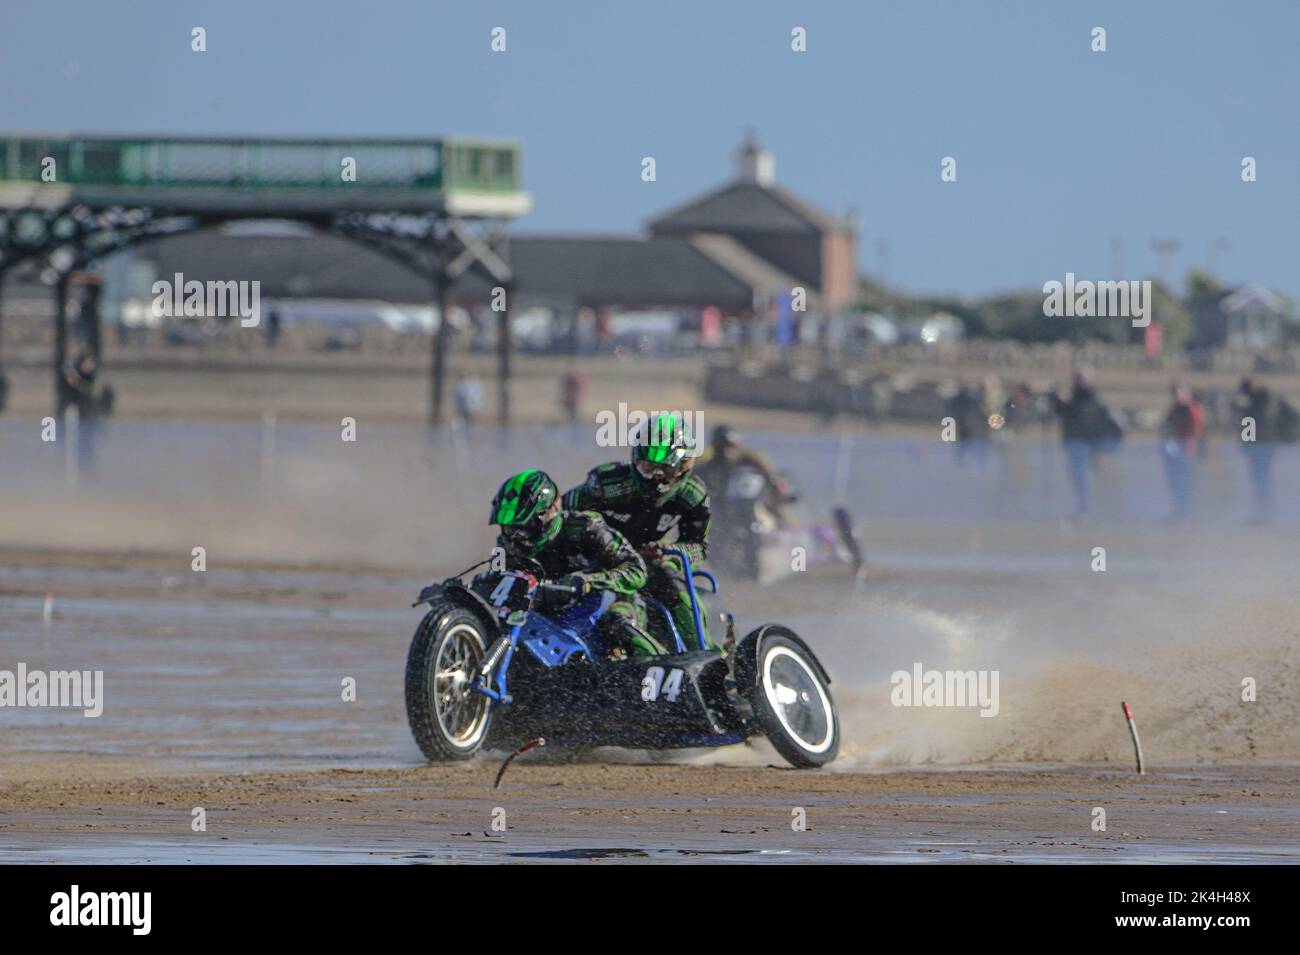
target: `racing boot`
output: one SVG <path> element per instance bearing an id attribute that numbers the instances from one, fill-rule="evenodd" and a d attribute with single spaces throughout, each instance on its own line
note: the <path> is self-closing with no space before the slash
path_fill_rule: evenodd
<path id="1" fill-rule="evenodd" d="M 610 658 L 614 660 L 667 654 L 666 649 L 632 619 L 633 614 L 632 610 L 622 611 L 620 605 L 616 604 L 601 618 L 602 630 L 611 643 L 611 651 Z"/>

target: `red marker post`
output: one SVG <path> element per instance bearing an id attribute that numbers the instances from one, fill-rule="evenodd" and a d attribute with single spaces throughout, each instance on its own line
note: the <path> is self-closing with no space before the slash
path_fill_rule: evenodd
<path id="1" fill-rule="evenodd" d="M 539 737 L 524 744 L 508 756 L 501 766 L 495 779 L 493 788 L 499 788 L 502 779 L 508 767 L 515 758 L 537 747 L 545 746 L 546 742 L 543 737 Z"/>
<path id="2" fill-rule="evenodd" d="M 1127 702 L 1122 702 L 1122 706 L 1135 750 L 1137 769 L 1138 774 L 1145 774 L 1142 750 L 1138 733 L 1131 708 Z"/>

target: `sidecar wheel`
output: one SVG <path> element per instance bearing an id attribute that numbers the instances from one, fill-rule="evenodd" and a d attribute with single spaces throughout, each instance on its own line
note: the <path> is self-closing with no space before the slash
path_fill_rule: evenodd
<path id="1" fill-rule="evenodd" d="M 811 652 L 793 634 L 781 627 L 769 626 L 748 636 L 737 650 L 739 685 L 753 709 L 766 736 L 776 750 L 795 768 L 821 767 L 834 759 L 838 751 L 839 735 L 838 716 L 823 669 Z"/>
<path id="2" fill-rule="evenodd" d="M 488 644 L 482 619 L 472 611 L 455 604 L 435 604 L 416 630 L 408 653 L 405 692 L 408 721 L 417 744 L 427 759 L 437 762 L 471 758 L 481 748 L 487 736 L 492 716 L 491 700 L 469 689 L 469 684 L 483 662 Z"/>

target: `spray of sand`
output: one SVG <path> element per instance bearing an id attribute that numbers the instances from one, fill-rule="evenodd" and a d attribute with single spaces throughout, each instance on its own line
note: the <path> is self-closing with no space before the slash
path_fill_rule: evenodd
<path id="1" fill-rule="evenodd" d="M 1104 531 L 1116 554 L 1155 553 L 1159 572 L 1069 573 L 1055 578 L 998 570 L 962 591 L 944 570 L 907 571 L 903 586 L 870 585 L 865 594 L 851 595 L 843 580 L 789 580 L 774 590 L 738 594 L 737 610 L 766 603 L 762 615 L 790 622 L 807 635 L 831 669 L 843 718 L 842 768 L 998 762 L 1093 762 L 1128 767 L 1132 756 L 1119 701 L 1133 703 L 1151 766 L 1213 762 L 1300 761 L 1300 614 L 1293 581 L 1293 542 L 1274 537 L 1271 553 L 1244 536 L 1235 553 L 1221 531 L 1188 539 L 1151 527 L 1126 540 L 1114 527 Z M 557 458 L 557 450 L 525 435 L 510 444 L 483 441 L 469 453 L 453 443 L 432 446 L 402 435 L 358 447 L 318 440 L 297 446 L 284 434 L 269 476 L 260 466 L 257 442 L 242 435 L 237 446 L 178 447 L 166 440 L 106 447 L 97 475 L 85 474 L 74 493 L 62 486 L 57 465 L 17 458 L 7 477 L 12 492 L 0 496 L 0 545 L 174 553 L 182 570 L 194 545 L 207 547 L 209 561 L 287 561 L 409 568 L 413 575 L 453 571 L 481 557 L 491 542 L 484 503 L 502 476 L 521 466 Z M 896 707 L 890 704 L 890 675 L 919 661 L 927 668 L 1000 671 L 998 716 L 982 719 L 975 709 Z M 988 546 L 997 528 L 938 528 L 929 525 L 924 553 Z M 556 479 L 569 485 L 605 454 L 576 441 Z M 687 758 L 702 762 L 776 763 L 778 758 L 762 745 Z M 1086 552 L 1087 541 L 1053 539 L 1050 527 L 1032 544 L 1044 554 Z M 1224 567 L 1246 569 L 1248 574 L 1206 569 L 1191 559 L 1218 554 Z M 1250 677 L 1257 683 L 1257 701 L 1242 701 L 1242 682 Z M 983 550 L 968 554 L 973 566 L 984 569 Z"/>
<path id="2" fill-rule="evenodd" d="M 1300 632 L 1293 598 L 1221 597 L 1187 602 L 1178 610 L 1177 639 L 1151 637 L 1169 628 L 1170 607 L 1150 611 L 1163 616 L 1161 628 L 1130 620 L 1124 636 L 1109 639 L 1092 627 L 1058 622 L 1050 640 L 1042 640 L 1044 621 L 958 618 L 887 598 L 866 601 L 879 624 L 879 642 L 867 656 L 836 654 L 845 677 L 835 686 L 844 722 L 843 767 L 988 763 L 1104 763 L 1130 767 L 1134 758 L 1119 704 L 1127 699 L 1135 708 L 1149 765 L 1259 761 L 1290 762 L 1300 761 Z M 999 709 L 996 717 L 982 718 L 976 708 L 897 707 L 890 702 L 892 672 L 911 669 L 912 660 L 936 669 L 999 670 Z M 1254 680 L 1256 699 L 1246 701 L 1247 681 Z"/>

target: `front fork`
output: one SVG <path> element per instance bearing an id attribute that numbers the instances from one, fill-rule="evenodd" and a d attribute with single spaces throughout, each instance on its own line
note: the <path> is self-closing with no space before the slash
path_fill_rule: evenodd
<path id="1" fill-rule="evenodd" d="M 522 625 L 511 626 L 509 633 L 499 636 L 490 647 L 482 665 L 470 684 L 471 690 L 501 704 L 509 704 L 512 700 L 507 689 L 507 676 L 510 664 L 516 649 Z M 495 675 L 495 689 L 493 686 Z"/>

